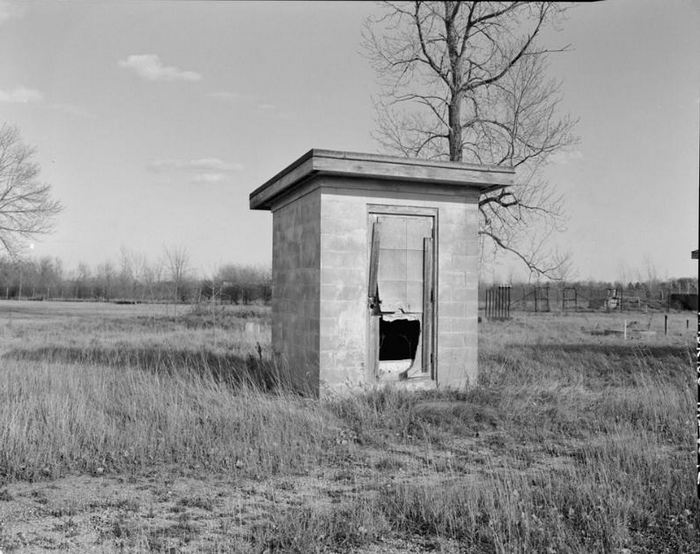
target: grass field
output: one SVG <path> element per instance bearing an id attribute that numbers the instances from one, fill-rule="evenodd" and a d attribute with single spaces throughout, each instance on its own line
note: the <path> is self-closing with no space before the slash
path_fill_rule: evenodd
<path id="1" fill-rule="evenodd" d="M 408 392 L 381 390 L 318 401 L 274 390 L 279 377 L 270 361 L 269 311 L 262 307 L 195 308 L 175 306 L 0 302 L 0 551 L 5 552 L 79 551 L 234 552 L 698 552 L 698 502 L 695 497 L 695 322 L 693 314 L 670 314 L 668 336 L 663 334 L 663 314 L 516 315 L 511 321 L 480 323 L 480 383 L 468 392 Z M 628 341 L 622 338 L 623 320 L 628 322 Z"/>

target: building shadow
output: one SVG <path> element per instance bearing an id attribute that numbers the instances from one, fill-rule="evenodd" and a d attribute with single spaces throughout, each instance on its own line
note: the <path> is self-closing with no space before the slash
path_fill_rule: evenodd
<path id="1" fill-rule="evenodd" d="M 303 387 L 294 382 L 287 370 L 261 354 L 261 352 L 242 355 L 204 350 L 194 350 L 153 347 L 133 347 L 120 345 L 119 347 L 95 346 L 82 347 L 74 346 L 53 345 L 31 348 L 16 348 L 3 354 L 1 359 L 84 365 L 96 365 L 120 368 L 126 367 L 139 369 L 161 375 L 185 378 L 206 378 L 233 388 L 248 387 L 267 392 L 276 391 L 287 391 L 305 394 Z"/>

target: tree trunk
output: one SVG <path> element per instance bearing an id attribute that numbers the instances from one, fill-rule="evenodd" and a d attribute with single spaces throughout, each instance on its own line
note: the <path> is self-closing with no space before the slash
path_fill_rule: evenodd
<path id="1" fill-rule="evenodd" d="M 449 107 L 449 155 L 451 161 L 462 161 L 463 157 L 462 131 L 461 122 L 461 111 L 462 93 L 457 93 L 452 95 Z"/>
<path id="2" fill-rule="evenodd" d="M 461 117 L 461 106 L 463 98 L 462 83 L 462 61 L 459 48 L 459 34 L 456 28 L 454 16 L 456 12 L 452 2 L 445 2 L 445 25 L 447 48 L 450 62 L 452 87 L 451 86 L 448 110 L 449 138 L 449 156 L 451 161 L 463 161 L 463 147 Z"/>

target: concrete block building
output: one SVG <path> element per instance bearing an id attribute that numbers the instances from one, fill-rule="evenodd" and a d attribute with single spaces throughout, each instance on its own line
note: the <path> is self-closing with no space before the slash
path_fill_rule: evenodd
<path id="1" fill-rule="evenodd" d="M 317 392 L 390 382 L 412 388 L 463 387 L 477 378 L 478 199 L 481 193 L 513 184 L 513 171 L 507 168 L 312 149 L 250 194 L 250 209 L 273 211 L 272 348 L 297 381 Z"/>

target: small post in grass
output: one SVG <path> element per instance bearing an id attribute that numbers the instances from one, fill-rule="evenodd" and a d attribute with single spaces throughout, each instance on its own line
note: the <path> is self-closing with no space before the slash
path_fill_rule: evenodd
<path id="1" fill-rule="evenodd" d="M 666 313 L 664 316 L 664 335 L 667 335 L 668 329 L 668 316 Z"/>
<path id="2" fill-rule="evenodd" d="M 623 339 L 626 340 L 627 340 L 627 321 L 625 318 L 623 325 Z"/>
<path id="3" fill-rule="evenodd" d="M 696 414 L 697 436 L 696 448 L 697 456 L 697 472 L 696 487 L 697 497 L 700 498 L 700 312 L 699 310 L 697 320 L 696 351 L 696 380 L 697 384 L 696 403 Z"/>
<path id="4" fill-rule="evenodd" d="M 696 352 L 696 382 L 697 386 L 696 399 L 696 420 L 697 432 L 696 453 L 697 459 L 696 466 L 697 470 L 696 475 L 696 493 L 698 498 L 700 498 L 700 311 L 698 311 L 697 318 Z M 691 254 L 691 259 L 700 259 L 700 250 L 694 250 Z M 700 273 L 700 264 L 698 267 Z"/>

